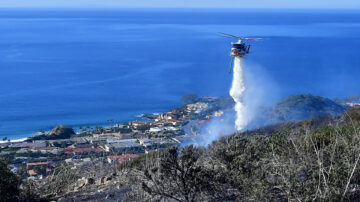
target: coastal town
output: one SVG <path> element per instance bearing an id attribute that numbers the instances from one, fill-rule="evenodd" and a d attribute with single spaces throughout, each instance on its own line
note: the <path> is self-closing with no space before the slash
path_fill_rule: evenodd
<path id="1" fill-rule="evenodd" d="M 199 129 L 210 121 L 213 117 L 221 118 L 227 110 L 231 110 L 234 104 L 231 98 L 204 97 L 202 98 L 193 98 L 184 105 L 164 113 L 150 114 L 141 115 L 141 120 L 135 120 L 124 123 L 115 123 L 108 127 L 80 127 L 77 132 L 72 128 L 65 126 L 57 126 L 50 132 L 28 138 L 22 142 L 6 141 L 0 142 L 0 158 L 7 159 L 11 171 L 20 175 L 25 180 L 32 180 L 36 182 L 40 182 L 53 172 L 60 165 L 66 164 L 74 169 L 80 168 L 95 160 L 100 160 L 106 163 L 113 164 L 119 164 L 139 157 L 144 154 L 174 146 L 179 146 L 186 142 L 190 142 L 200 133 Z"/>

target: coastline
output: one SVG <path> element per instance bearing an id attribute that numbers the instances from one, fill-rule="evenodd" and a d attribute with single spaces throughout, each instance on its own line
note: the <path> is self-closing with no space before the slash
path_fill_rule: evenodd
<path id="1" fill-rule="evenodd" d="M 12 142 L 10 143 L 17 142 L 22 142 L 27 140 L 29 138 L 20 138 L 22 139 L 17 139 L 6 141 L 0 140 L 0 144 L 3 143 Z"/>
<path id="2" fill-rule="evenodd" d="M 148 113 L 144 112 L 146 113 L 136 114 L 138 115 L 133 115 L 132 118 L 128 118 L 121 120 L 115 120 L 110 122 L 106 120 L 103 120 L 96 123 L 82 124 L 62 124 L 60 123 L 53 126 L 46 127 L 38 130 L 37 132 L 33 131 L 30 131 L 19 134 L 13 135 L 0 135 L 0 145 L 1 143 L 12 142 L 21 142 L 25 141 L 29 138 L 40 135 L 42 134 L 38 131 L 43 131 L 47 134 L 48 133 L 54 128 L 58 125 L 65 125 L 71 127 L 78 135 L 81 131 L 80 127 L 82 127 L 89 126 L 90 128 L 101 127 L 108 128 L 106 127 L 111 127 L 116 124 L 120 124 L 127 123 L 133 121 L 150 121 L 149 119 L 145 117 L 145 116 L 149 114 L 154 115 L 162 113 L 160 112 L 154 112 Z M 5 141 L 2 140 L 3 137 L 7 137 L 10 141 L 7 140 Z"/>

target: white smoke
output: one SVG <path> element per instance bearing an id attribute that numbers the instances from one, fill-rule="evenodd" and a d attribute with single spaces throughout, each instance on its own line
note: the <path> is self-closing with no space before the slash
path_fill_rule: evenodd
<path id="1" fill-rule="evenodd" d="M 244 94 L 246 89 L 245 86 L 244 82 L 243 69 L 241 65 L 241 58 L 239 57 L 235 57 L 234 62 L 233 73 L 233 77 L 232 86 L 230 92 L 230 96 L 234 99 L 235 103 L 236 119 L 235 124 L 235 128 L 238 130 L 242 130 L 248 124 L 248 120 L 246 117 L 246 110 L 243 101 Z"/>
<path id="2" fill-rule="evenodd" d="M 199 134 L 188 142 L 187 142 L 182 145 L 194 144 L 200 146 L 206 146 L 223 136 L 226 136 L 232 134 L 237 131 L 247 129 L 254 129 L 267 124 L 261 117 L 263 113 L 262 109 L 273 106 L 273 105 L 279 98 L 282 95 L 279 87 L 276 83 L 262 67 L 257 64 L 250 61 L 242 61 L 241 58 L 236 58 L 234 62 L 234 72 L 231 91 L 230 89 L 230 94 L 236 103 L 235 107 L 236 115 L 235 117 L 233 111 L 225 110 L 223 115 L 219 117 L 213 116 L 209 123 L 199 127 Z M 243 62 L 247 68 L 242 69 Z"/>

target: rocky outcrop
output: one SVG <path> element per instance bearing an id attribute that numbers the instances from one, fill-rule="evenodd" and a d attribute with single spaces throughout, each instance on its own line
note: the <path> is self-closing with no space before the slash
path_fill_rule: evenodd
<path id="1" fill-rule="evenodd" d="M 72 136 L 76 134 L 74 130 L 71 127 L 60 125 L 58 126 L 57 126 L 53 129 L 52 129 L 50 133 L 46 135 L 46 134 L 34 136 L 27 139 L 28 142 L 35 140 L 49 140 L 64 139 L 68 139 L 72 137 Z"/>
<path id="2" fill-rule="evenodd" d="M 59 125 L 60 126 L 56 126 L 47 136 L 52 139 L 67 139 L 71 137 L 73 135 L 75 135 L 75 131 L 72 128 L 67 126 Z"/>

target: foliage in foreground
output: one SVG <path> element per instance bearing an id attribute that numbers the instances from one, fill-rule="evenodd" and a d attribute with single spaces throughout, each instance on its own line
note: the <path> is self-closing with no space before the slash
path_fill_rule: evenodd
<path id="1" fill-rule="evenodd" d="M 0 161 L 0 201 L 15 201 L 19 200 L 19 190 L 18 185 L 19 187 L 20 182 L 19 178 L 13 173 L 10 170 L 7 166 L 6 160 L 2 159 Z"/>
<path id="2" fill-rule="evenodd" d="M 326 126 L 318 128 L 310 128 L 313 123 L 319 124 L 321 120 L 309 120 L 288 125 L 288 127 L 275 132 L 269 137 L 258 135 L 247 137 L 242 134 L 237 134 L 223 138 L 215 142 L 207 149 L 188 146 L 180 152 L 174 148 L 167 151 L 160 158 L 159 164 L 145 169 L 144 176 L 141 180 L 143 189 L 148 195 L 150 200 L 169 199 L 179 201 L 209 201 L 216 200 L 239 201 L 308 201 L 312 200 L 319 201 L 353 201 L 360 198 L 360 173 L 359 168 L 360 150 L 359 146 L 360 138 L 360 129 L 358 121 L 353 120 L 351 116 L 358 113 L 352 112 L 352 114 L 346 113 L 343 118 L 320 124 Z"/>

